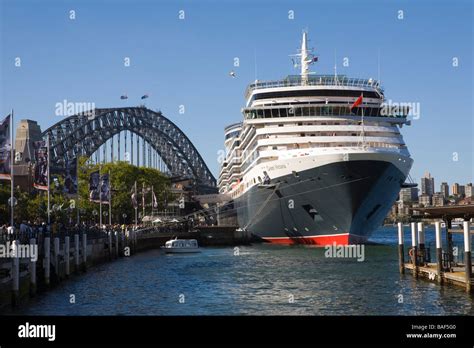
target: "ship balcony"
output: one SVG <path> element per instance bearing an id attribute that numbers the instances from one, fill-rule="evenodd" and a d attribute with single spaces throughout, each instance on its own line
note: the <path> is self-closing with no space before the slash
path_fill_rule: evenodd
<path id="1" fill-rule="evenodd" d="M 282 105 L 266 107 L 251 107 L 243 109 L 244 119 L 280 118 L 295 117 L 338 116 L 359 116 L 372 117 L 395 118 L 399 118 L 403 120 L 407 118 L 409 111 L 408 107 L 393 109 L 395 108 L 375 107 L 370 106 L 356 107 L 350 110 L 351 104 L 349 103 L 345 105 L 328 105 L 324 104 L 320 105 L 314 105 L 310 104 L 302 105 Z"/>

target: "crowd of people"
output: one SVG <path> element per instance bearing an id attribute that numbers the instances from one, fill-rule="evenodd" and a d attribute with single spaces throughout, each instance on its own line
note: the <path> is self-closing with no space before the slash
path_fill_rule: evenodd
<path id="1" fill-rule="evenodd" d="M 142 224 L 137 226 L 133 225 L 117 224 L 111 226 L 109 225 L 103 225 L 102 228 L 97 224 L 91 224 L 83 223 L 70 226 L 59 222 L 58 223 L 54 222 L 50 224 L 43 222 L 37 222 L 23 221 L 20 223 L 14 224 L 13 226 L 5 224 L 0 227 L 0 242 L 3 243 L 7 241 L 20 240 L 20 242 L 29 242 L 30 238 L 42 239 L 45 237 L 49 237 L 53 238 L 58 237 L 70 236 L 81 233 L 86 233 L 91 238 L 98 237 L 111 231 L 116 232 L 122 232 L 126 233 L 131 229 L 138 229 L 143 228 Z"/>

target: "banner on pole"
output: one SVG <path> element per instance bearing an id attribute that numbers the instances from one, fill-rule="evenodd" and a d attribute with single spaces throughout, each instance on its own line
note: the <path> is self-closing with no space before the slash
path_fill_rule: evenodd
<path id="1" fill-rule="evenodd" d="M 6 116 L 0 123 L 0 179 L 7 180 L 11 180 L 11 150 L 12 142 L 10 138 L 11 115 Z"/>
<path id="2" fill-rule="evenodd" d="M 90 174 L 89 181 L 89 200 L 95 202 L 99 202 L 99 193 L 100 175 L 99 171 L 95 171 Z"/>
<path id="3" fill-rule="evenodd" d="M 45 141 L 38 141 L 33 143 L 34 149 L 35 162 L 34 171 L 34 181 L 33 185 L 36 189 L 41 190 L 48 190 L 48 155 L 47 146 Z"/>
<path id="4" fill-rule="evenodd" d="M 63 191 L 66 195 L 76 195 L 78 191 L 77 164 L 77 158 L 70 159 L 72 160 L 67 161 L 65 171 L 65 177 Z"/>

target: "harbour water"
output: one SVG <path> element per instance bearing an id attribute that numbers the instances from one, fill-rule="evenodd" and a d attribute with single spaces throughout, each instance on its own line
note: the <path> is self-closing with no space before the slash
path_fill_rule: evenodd
<path id="1" fill-rule="evenodd" d="M 232 247 L 204 248 L 201 253 L 184 255 L 166 255 L 160 250 L 152 250 L 89 269 L 87 273 L 62 283 L 51 291 L 41 294 L 10 314 L 29 315 L 424 315 L 474 315 L 474 298 L 462 289 L 450 286 L 440 286 L 424 280 L 415 280 L 410 274 L 402 275 L 398 274 L 397 237 L 396 227 L 384 227 L 375 233 L 371 240 L 378 244 L 365 246 L 365 261 L 359 262 L 355 259 L 331 258 L 324 257 L 325 249 L 301 246 L 291 247 L 259 244 L 239 247 L 238 251 Z M 434 232 L 428 227 L 426 239 L 427 246 L 434 246 Z M 462 245 L 461 236 L 454 235 L 454 241 Z M 409 227 L 405 227 L 405 238 L 409 241 Z M 73 294 L 76 303 L 70 302 Z"/>

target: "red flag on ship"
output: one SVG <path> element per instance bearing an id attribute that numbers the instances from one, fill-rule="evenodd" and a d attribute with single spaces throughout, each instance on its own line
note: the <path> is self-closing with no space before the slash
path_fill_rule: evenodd
<path id="1" fill-rule="evenodd" d="M 363 100 L 363 95 L 361 94 L 358 98 L 352 105 L 350 109 L 352 110 L 355 107 L 360 106 L 358 105 L 362 104 Z"/>

